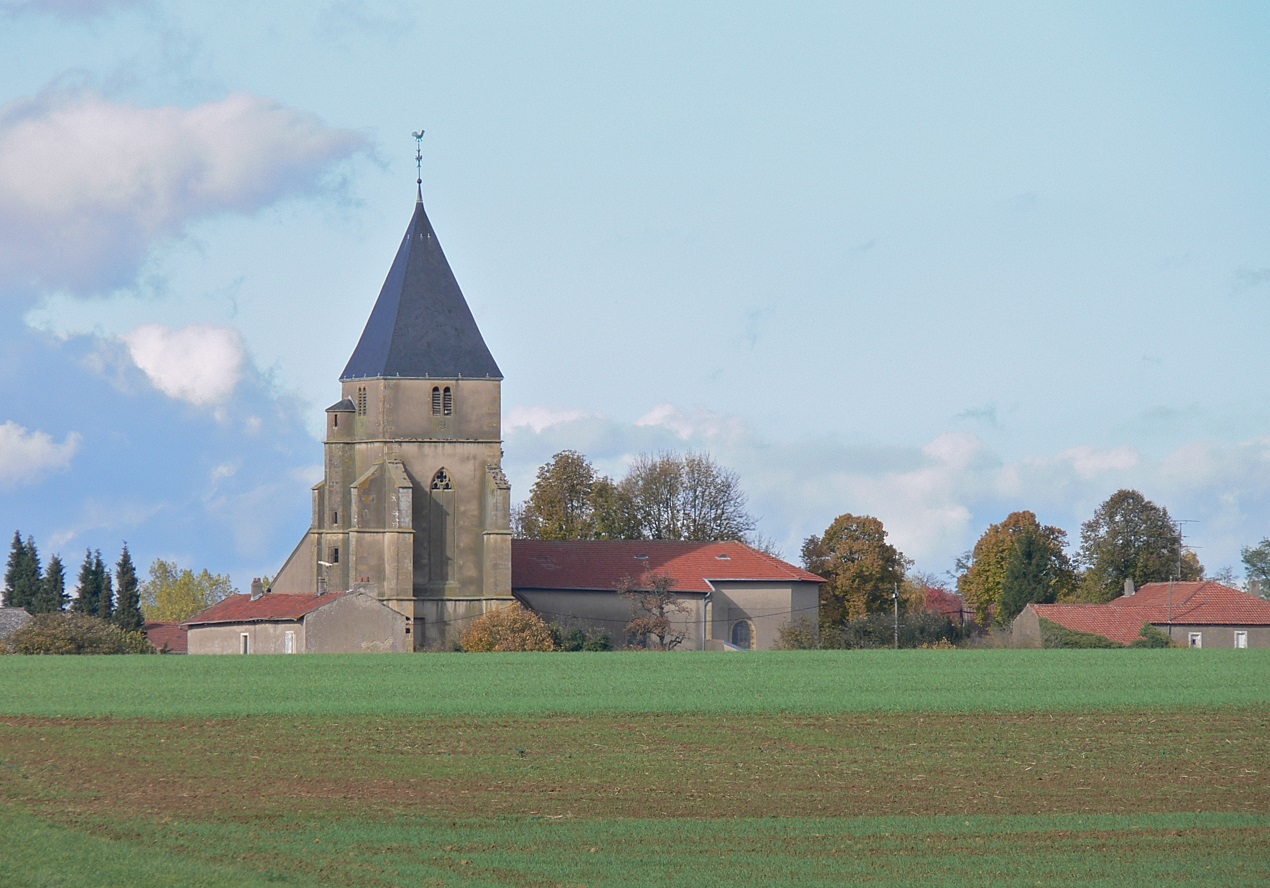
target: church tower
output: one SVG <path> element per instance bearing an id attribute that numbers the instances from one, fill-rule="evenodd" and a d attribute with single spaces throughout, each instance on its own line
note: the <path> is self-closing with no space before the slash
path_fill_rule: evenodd
<path id="1" fill-rule="evenodd" d="M 313 488 L 312 526 L 276 578 L 271 591 L 290 594 L 355 589 L 370 593 L 410 619 L 415 649 L 445 644 L 457 637 L 473 616 L 511 601 L 510 552 L 510 488 L 501 467 L 501 371 L 487 348 L 424 209 L 420 190 L 411 220 L 360 339 L 340 377 L 343 398 L 327 409 L 324 479 Z"/>

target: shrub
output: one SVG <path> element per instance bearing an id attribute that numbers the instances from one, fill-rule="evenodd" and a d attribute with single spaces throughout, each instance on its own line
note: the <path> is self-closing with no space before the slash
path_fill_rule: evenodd
<path id="1" fill-rule="evenodd" d="M 896 620 L 893 614 L 875 613 L 836 625 L 823 627 L 820 634 L 820 647 L 824 649 L 878 649 L 895 647 L 896 641 Z M 953 645 L 963 640 L 967 633 L 962 626 L 944 615 L 932 613 L 899 614 L 898 625 L 898 641 L 901 648 L 916 648 L 945 641 Z"/>
<path id="2" fill-rule="evenodd" d="M 606 633 L 593 634 L 581 628 L 574 628 L 568 631 L 554 624 L 550 627 L 556 650 L 567 652 L 592 651 L 608 651 L 613 649 L 609 637 Z"/>
<path id="3" fill-rule="evenodd" d="M 1122 648 L 1126 646 L 1100 635 L 1072 630 L 1051 621 L 1041 618 L 1039 622 L 1041 635 L 1042 647 L 1047 649 L 1058 648 L 1081 649 Z"/>
<path id="4" fill-rule="evenodd" d="M 1140 638 L 1134 640 L 1129 646 L 1133 648 L 1166 648 L 1175 646 L 1167 633 L 1145 622 L 1140 632 Z"/>
<path id="5" fill-rule="evenodd" d="M 488 612 L 477 618 L 461 636 L 462 650 L 473 652 L 551 651 L 556 648 L 550 628 L 539 616 L 517 603 L 509 606 Z"/>
<path id="6" fill-rule="evenodd" d="M 806 616 L 802 616 L 778 628 L 775 648 L 779 650 L 813 650 L 819 647 L 819 634 L 817 624 Z"/>
<path id="7" fill-rule="evenodd" d="M 103 619 L 79 613 L 54 612 L 37 615 L 5 640 L 3 652 L 7 654 L 146 654 L 154 652 L 143 632 L 124 630 Z"/>

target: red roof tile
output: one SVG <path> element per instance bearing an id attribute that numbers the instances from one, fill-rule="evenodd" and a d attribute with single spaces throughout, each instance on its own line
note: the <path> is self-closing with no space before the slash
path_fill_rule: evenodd
<path id="1" fill-rule="evenodd" d="M 232 595 L 185 621 L 187 626 L 220 623 L 298 620 L 308 613 L 341 597 L 346 592 L 334 592 L 323 595 L 300 594 L 292 595 L 268 593 L 253 601 L 248 594 Z"/>
<path id="2" fill-rule="evenodd" d="M 649 573 L 670 576 L 673 581 L 672 590 L 682 592 L 707 592 L 711 590 L 710 580 L 743 580 L 823 583 L 822 578 L 737 541 L 709 542 L 661 541 L 550 541 L 516 539 L 512 541 L 512 584 L 514 589 L 565 589 L 596 590 L 613 589 L 625 578 L 639 578 Z"/>
<path id="3" fill-rule="evenodd" d="M 1137 639 L 1144 622 L 1163 627 L 1169 624 L 1196 625 L 1234 625 L 1247 626 L 1270 625 L 1270 601 L 1211 581 L 1173 583 L 1171 593 L 1169 583 L 1146 584 L 1132 596 L 1125 596 L 1104 604 L 1030 604 L 1038 615 L 1073 630 L 1093 633 L 1127 644 Z"/>
<path id="4" fill-rule="evenodd" d="M 144 627 L 146 637 L 150 644 L 158 651 L 165 651 L 169 653 L 187 653 L 188 649 L 187 639 L 188 631 L 184 625 L 174 622 L 147 622 Z"/>

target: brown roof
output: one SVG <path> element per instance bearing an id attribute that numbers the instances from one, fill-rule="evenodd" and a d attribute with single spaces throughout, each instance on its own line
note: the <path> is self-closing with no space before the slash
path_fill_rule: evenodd
<path id="1" fill-rule="evenodd" d="M 185 621 L 186 626 L 220 623 L 285 621 L 297 621 L 307 614 L 343 596 L 346 592 L 333 592 L 322 595 L 304 594 L 289 595 L 268 593 L 254 600 L 247 593 L 230 596 Z"/>
<path id="2" fill-rule="evenodd" d="M 182 654 L 188 652 L 188 630 L 183 624 L 172 622 L 149 622 L 144 625 L 144 630 L 147 640 L 157 651 Z"/>
<path id="3" fill-rule="evenodd" d="M 667 575 L 673 579 L 672 590 L 682 592 L 707 592 L 712 589 L 711 580 L 739 580 L 823 583 L 822 578 L 737 541 L 709 542 L 673 541 L 550 541 L 515 539 L 512 543 L 512 584 L 514 589 L 557 589 L 602 590 L 615 589 L 624 578 L 638 579 L 647 574 Z"/>
<path id="4" fill-rule="evenodd" d="M 1173 583 L 1171 594 L 1169 583 L 1146 584 L 1132 596 L 1124 596 L 1105 604 L 1029 604 L 1038 615 L 1072 630 L 1097 634 L 1126 645 L 1137 639 L 1144 622 L 1163 627 L 1169 624 L 1196 625 L 1228 625 L 1247 626 L 1270 625 L 1270 601 L 1212 581 Z"/>

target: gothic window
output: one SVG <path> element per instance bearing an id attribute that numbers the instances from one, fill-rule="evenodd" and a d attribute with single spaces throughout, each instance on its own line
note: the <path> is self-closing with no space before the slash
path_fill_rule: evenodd
<path id="1" fill-rule="evenodd" d="M 443 389 L 443 414 L 448 416 L 453 414 L 453 398 L 451 388 L 448 386 Z"/>
<path id="2" fill-rule="evenodd" d="M 432 390 L 432 411 L 433 415 L 441 415 L 442 409 L 442 396 L 440 387 L 435 386 Z"/>
<path id="3" fill-rule="evenodd" d="M 447 490 L 452 490 L 452 484 L 445 469 L 441 468 L 435 475 L 432 481 L 431 489 L 435 491 Z"/>
<path id="4" fill-rule="evenodd" d="M 731 633 L 731 640 L 733 645 L 744 650 L 748 650 L 753 649 L 753 628 L 751 624 L 748 620 L 741 620 L 734 623 Z"/>
<path id="5" fill-rule="evenodd" d="M 367 391 L 366 387 L 362 386 L 357 389 L 357 415 L 367 415 Z"/>

